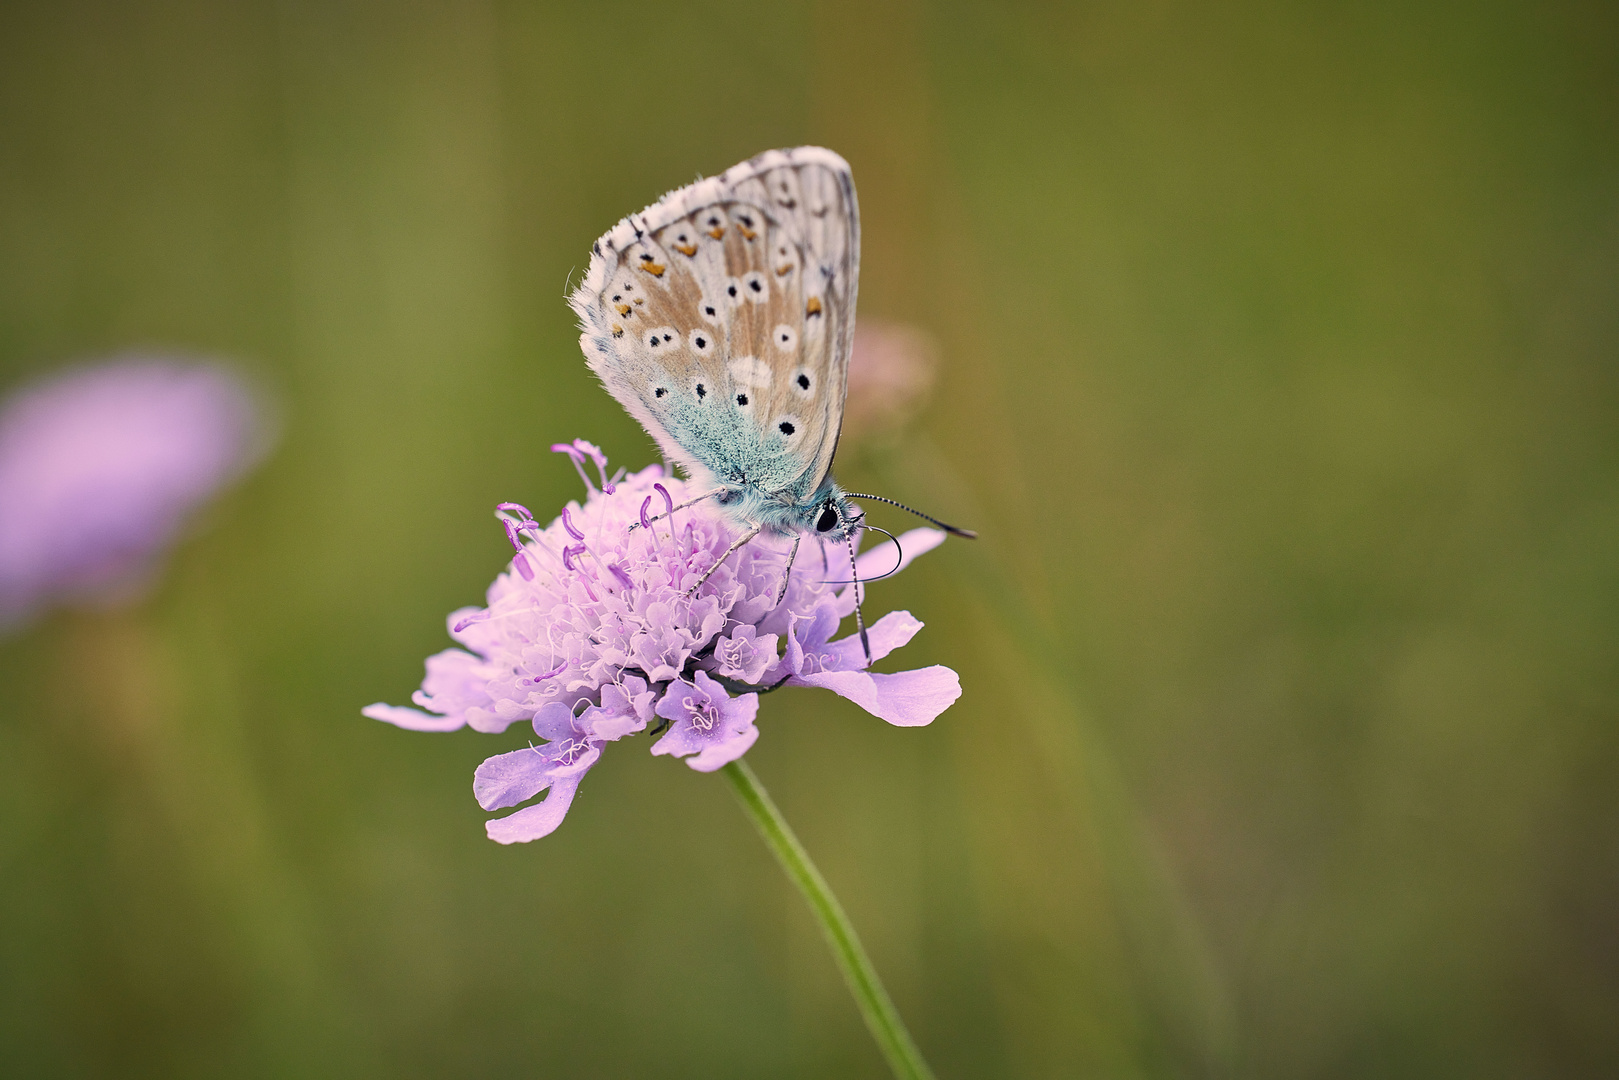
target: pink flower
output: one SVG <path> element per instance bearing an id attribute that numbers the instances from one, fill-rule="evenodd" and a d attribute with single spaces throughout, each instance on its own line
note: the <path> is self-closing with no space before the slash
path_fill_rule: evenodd
<path id="1" fill-rule="evenodd" d="M 941 666 L 892 675 L 868 673 L 858 635 L 830 640 L 855 605 L 852 587 L 833 584 L 813 541 L 804 545 L 779 604 L 788 544 L 756 539 L 714 567 L 739 534 L 723 517 L 693 508 L 669 514 L 668 508 L 701 493 L 653 466 L 631 475 L 609 477 L 601 451 L 582 441 L 555 448 L 570 455 L 586 480 L 587 497 L 543 527 L 521 507 L 503 503 L 500 517 L 517 553 L 489 589 L 486 608 L 463 608 L 449 616 L 450 634 L 462 647 L 431 656 L 414 708 L 373 704 L 363 714 L 412 730 L 503 732 L 514 722 L 527 722 L 543 742 L 489 758 L 475 773 L 474 793 L 485 810 L 507 809 L 545 794 L 543 800 L 486 823 L 489 837 L 503 843 L 534 840 L 558 827 L 584 774 L 596 763 L 605 745 L 656 727 L 652 753 L 680 756 L 694 769 L 710 772 L 743 755 L 757 738 L 759 695 L 783 684 L 826 687 L 897 725 L 927 724 L 960 696 L 957 674 Z M 907 642 L 923 624 L 902 611 L 882 617 L 870 630 L 873 658 L 885 655 Z M 918 529 L 900 536 L 906 562 L 945 539 L 938 530 Z M 887 543 L 860 556 L 860 577 L 877 576 L 895 564 L 893 546 Z M 586 460 L 597 466 L 599 487 L 584 470 Z"/>
<path id="2" fill-rule="evenodd" d="M 0 407 L 0 625 L 15 624 L 53 600 L 116 604 L 139 594 L 192 512 L 257 461 L 270 442 L 254 398 L 239 378 L 216 366 L 165 359 L 130 357 L 61 373 L 14 392 Z"/>
<path id="3" fill-rule="evenodd" d="M 842 438 L 859 441 L 893 432 L 902 427 L 926 402 L 933 385 L 938 364 L 938 346 L 929 333 L 904 323 L 862 318 L 855 332 L 847 377 L 847 392 Z"/>

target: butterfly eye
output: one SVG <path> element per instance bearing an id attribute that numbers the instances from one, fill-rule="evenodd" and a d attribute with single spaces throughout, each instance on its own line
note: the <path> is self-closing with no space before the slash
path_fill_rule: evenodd
<path id="1" fill-rule="evenodd" d="M 829 502 L 824 507 L 816 522 L 816 530 L 823 533 L 832 530 L 838 523 L 839 517 L 833 504 Z"/>

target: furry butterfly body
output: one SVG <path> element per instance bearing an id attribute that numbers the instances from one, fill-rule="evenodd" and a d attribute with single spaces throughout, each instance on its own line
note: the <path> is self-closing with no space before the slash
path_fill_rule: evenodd
<path id="1" fill-rule="evenodd" d="M 568 301 L 582 322 L 581 343 L 589 365 L 612 395 L 654 436 L 667 456 L 709 489 L 712 501 L 753 535 L 760 531 L 844 541 L 860 521 L 830 475 L 842 418 L 858 286 L 859 224 L 854 184 L 847 162 L 828 149 L 803 147 L 767 152 L 672 194 L 621 221 L 596 242 L 585 280 Z"/>

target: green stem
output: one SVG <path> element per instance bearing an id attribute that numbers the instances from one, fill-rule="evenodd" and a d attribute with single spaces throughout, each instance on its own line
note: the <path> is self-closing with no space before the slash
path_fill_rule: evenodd
<path id="1" fill-rule="evenodd" d="M 836 897 L 749 766 L 739 759 L 722 768 L 742 804 L 781 865 L 806 898 L 819 923 L 867 1025 L 896 1076 L 902 1080 L 933 1080 L 933 1075 L 908 1032 Z"/>

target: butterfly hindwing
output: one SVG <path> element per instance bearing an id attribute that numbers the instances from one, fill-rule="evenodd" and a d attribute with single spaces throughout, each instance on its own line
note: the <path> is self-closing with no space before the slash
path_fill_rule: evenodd
<path id="1" fill-rule="evenodd" d="M 597 243 L 585 283 L 569 299 L 583 323 L 582 343 L 590 366 L 610 391 L 649 431 L 673 460 L 720 483 L 752 485 L 792 504 L 814 492 L 829 472 L 841 420 L 858 272 L 858 217 L 848 165 L 830 151 L 809 147 L 765 153 L 718 176 L 673 192 L 640 214 L 628 216 Z"/>

